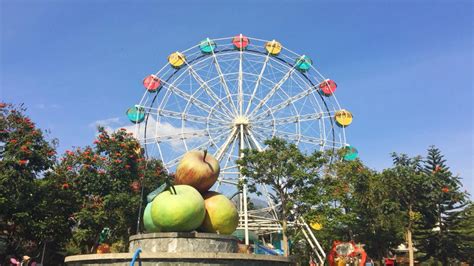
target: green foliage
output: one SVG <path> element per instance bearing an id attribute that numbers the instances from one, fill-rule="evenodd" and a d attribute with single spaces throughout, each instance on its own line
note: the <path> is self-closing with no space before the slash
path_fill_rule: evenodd
<path id="1" fill-rule="evenodd" d="M 44 219 L 40 219 L 39 212 L 47 207 L 41 196 L 45 191 L 40 178 L 54 165 L 56 140 L 50 141 L 46 140 L 43 132 L 35 127 L 34 123 L 24 114 L 26 110 L 22 105 L 16 106 L 1 103 L 0 110 L 0 208 L 0 234 L 7 244 L 0 253 L 0 262 L 5 260 L 5 255 L 19 256 L 21 254 L 35 252 L 43 239 L 57 236 L 61 230 L 54 231 L 56 219 L 46 224 Z"/>
<path id="2" fill-rule="evenodd" d="M 458 249 L 457 252 L 460 256 L 456 258 L 461 261 L 466 262 L 470 265 L 474 265 L 474 205 L 471 201 L 470 203 L 462 210 L 458 216 L 458 222 L 451 227 L 448 235 L 454 235 L 460 239 L 456 244 Z"/>
<path id="3" fill-rule="evenodd" d="M 420 210 L 422 218 L 418 223 L 417 233 L 415 237 L 418 241 L 418 249 L 426 255 L 421 259 L 425 260 L 431 257 L 445 265 L 450 261 L 457 259 L 469 257 L 462 246 L 474 236 L 466 233 L 460 226 L 464 220 L 466 213 L 462 211 L 468 203 L 467 198 L 467 193 L 461 191 L 461 185 L 460 178 L 454 175 L 450 172 L 445 160 L 439 149 L 431 146 L 428 150 L 428 155 L 423 167 L 424 172 L 430 181 L 429 201 L 425 203 L 424 207 Z"/>
<path id="4" fill-rule="evenodd" d="M 368 169 L 360 160 L 350 161 L 341 160 L 338 153 L 333 159 L 333 164 L 326 165 L 323 178 L 313 187 L 306 191 L 305 201 L 312 205 L 311 211 L 307 213 L 306 218 L 309 222 L 314 221 L 323 225 L 321 230 L 314 232 L 322 243 L 325 250 L 329 250 L 334 240 L 346 241 L 353 240 L 358 243 L 363 243 L 368 254 L 373 258 L 379 259 L 387 255 L 389 248 L 403 242 L 403 230 L 395 204 L 391 201 L 389 196 L 391 192 L 383 181 L 381 176 L 378 172 Z M 333 156 L 329 152 L 328 156 Z"/>
<path id="5" fill-rule="evenodd" d="M 259 151 L 251 149 L 243 149 L 244 157 L 236 162 L 242 167 L 241 172 L 247 178 L 245 182 L 251 192 L 261 193 L 257 189 L 257 185 L 262 184 L 269 185 L 272 190 L 276 192 L 277 199 L 282 205 L 282 213 L 289 214 L 291 210 L 303 209 L 301 200 L 304 195 L 305 190 L 317 183 L 319 176 L 319 172 L 325 160 L 325 159 L 319 151 L 309 155 L 303 154 L 294 144 L 290 144 L 283 140 L 275 138 L 264 142 L 269 147 L 264 151 Z"/>
<path id="6" fill-rule="evenodd" d="M 139 144 L 132 135 L 124 130 L 119 130 L 110 134 L 102 128 L 99 128 L 98 139 L 94 141 L 94 145 L 72 151 L 66 151 L 51 177 L 62 189 L 70 192 L 70 197 L 77 203 L 74 208 L 70 208 L 70 218 L 73 222 L 72 241 L 69 245 L 71 251 L 80 249 L 82 253 L 94 252 L 97 247 L 100 233 L 104 227 L 110 227 L 111 235 L 107 242 L 111 243 L 118 242 L 127 243 L 130 235 L 137 232 L 137 226 L 136 222 L 139 215 L 140 198 L 146 203 L 146 195 L 162 183 L 166 175 L 159 160 L 144 160 Z M 142 204 L 142 213 L 145 206 Z M 142 194 L 142 185 L 144 189 Z"/>
<path id="7" fill-rule="evenodd" d="M 242 167 L 241 172 L 246 178 L 245 183 L 248 187 L 250 192 L 256 192 L 258 195 L 257 185 L 262 184 L 268 185 L 275 194 L 275 201 L 282 206 L 278 209 L 279 219 L 282 226 L 283 242 L 286 243 L 287 233 L 287 219 L 291 216 L 295 219 L 309 209 L 303 200 L 306 190 L 312 187 L 317 183 L 322 165 L 325 163 L 325 159 L 320 152 L 315 152 L 309 155 L 303 154 L 294 144 L 290 144 L 280 139 L 274 138 L 265 142 L 268 146 L 266 150 L 260 151 L 249 149 L 242 150 L 244 157 L 236 162 Z"/>
<path id="8" fill-rule="evenodd" d="M 124 243 L 128 243 L 128 236 L 138 231 L 137 226 L 141 196 L 146 202 L 145 195 L 159 185 L 167 175 L 162 169 L 161 162 L 154 160 L 145 160 L 137 142 L 130 133 L 120 130 L 110 134 L 101 128 L 97 139 L 93 145 L 67 152 L 57 162 L 55 149 L 56 141 L 47 141 L 42 131 L 36 128 L 33 122 L 24 114 L 25 110 L 22 106 L 18 107 L 2 104 L 0 108 L 0 228 L 0 263 L 5 262 L 8 256 L 20 257 L 26 253 L 38 261 L 44 246 L 46 246 L 45 264 L 54 265 L 62 263 L 65 254 L 92 253 L 96 247 L 101 230 L 105 227 L 110 227 L 112 231 L 110 238 L 104 241 L 111 243 L 115 250 L 126 251 Z"/>
<path id="9" fill-rule="evenodd" d="M 415 245 L 425 256 L 421 258 L 446 265 L 457 260 L 474 263 L 474 208 L 466 192 L 461 191 L 461 179 L 451 173 L 441 152 L 436 148 L 430 147 L 426 160 L 401 154 L 393 154 L 394 166 L 381 172 L 369 169 L 360 160 L 350 161 L 341 160 L 342 154 L 320 153 L 304 154 L 294 145 L 279 139 L 266 140 L 269 149 L 261 152 L 249 149 L 243 150 L 244 156 L 238 163 L 247 179 L 243 185 L 248 186 L 249 191 L 259 193 L 256 187 L 260 184 L 268 185 L 275 194 L 273 200 L 280 205 L 278 212 L 285 239 L 290 234 L 293 243 L 292 249 L 302 264 L 308 261 L 311 251 L 304 243 L 302 233 L 287 227 L 286 221 L 303 216 L 309 223 L 316 222 L 322 225 L 321 229 L 314 232 L 327 252 L 334 240 L 353 241 L 364 244 L 369 257 L 380 259 L 405 240 L 405 231 L 414 231 Z M 139 213 L 141 199 L 146 205 L 146 196 L 169 177 L 158 160 L 144 160 L 139 144 L 131 134 L 123 130 L 110 133 L 101 128 L 93 145 L 68 151 L 57 161 L 55 149 L 56 140 L 48 141 L 43 134 L 25 114 L 25 107 L 0 104 L 0 263 L 5 261 L 7 255 L 21 256 L 25 254 L 38 256 L 46 244 L 46 265 L 61 264 L 64 255 L 94 252 L 99 241 L 99 235 L 105 226 L 111 229 L 111 235 L 105 240 L 114 252 L 126 252 L 129 235 L 137 233 L 137 218 L 142 216 L 145 204 Z"/>

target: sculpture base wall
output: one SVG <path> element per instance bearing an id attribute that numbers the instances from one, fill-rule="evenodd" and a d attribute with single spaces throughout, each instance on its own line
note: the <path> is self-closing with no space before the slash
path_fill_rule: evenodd
<path id="1" fill-rule="evenodd" d="M 237 238 L 230 236 L 214 234 L 193 232 L 191 233 L 164 233 L 142 234 L 130 236 L 129 253 L 120 253 L 98 254 L 69 256 L 64 259 L 67 266 L 100 266 L 104 265 L 121 266 L 129 266 L 136 249 L 141 248 L 140 259 L 143 266 L 170 266 L 219 265 L 271 266 L 269 265 L 284 266 L 295 265 L 291 258 L 276 256 L 247 254 L 237 253 L 238 249 Z"/>
<path id="2" fill-rule="evenodd" d="M 239 266 L 243 265 L 248 266 L 273 266 L 283 266 L 294 265 L 291 259 L 283 257 L 277 256 L 230 253 L 186 253 L 182 252 L 178 253 L 144 253 L 140 255 L 142 266 L 187 266 L 208 265 L 219 266 L 224 265 L 229 266 Z M 113 253 L 109 254 L 102 254 L 82 255 L 66 257 L 65 263 L 69 266 L 100 266 L 104 265 L 121 266 L 129 266 L 133 255 L 132 253 Z"/>
<path id="3" fill-rule="evenodd" d="M 172 253 L 183 252 L 216 252 L 237 253 L 238 249 L 237 243 L 238 239 L 233 236 L 214 234 L 210 233 L 186 232 L 172 232 L 168 233 L 161 233 L 141 234 L 130 236 L 129 252 L 133 252 L 136 248 L 140 247 L 143 252 L 168 252 Z"/>

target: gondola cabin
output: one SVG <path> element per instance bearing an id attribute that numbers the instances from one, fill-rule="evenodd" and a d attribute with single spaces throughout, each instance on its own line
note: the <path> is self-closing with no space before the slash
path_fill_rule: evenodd
<path id="1" fill-rule="evenodd" d="M 265 48 L 267 52 L 271 55 L 276 56 L 280 53 L 282 49 L 282 45 L 278 42 L 274 40 L 272 41 L 270 41 L 265 44 Z"/>
<path id="2" fill-rule="evenodd" d="M 185 63 L 186 62 L 186 58 L 185 55 L 179 52 L 175 52 L 168 56 L 168 61 L 172 67 L 178 69 L 182 67 Z"/>
<path id="3" fill-rule="evenodd" d="M 319 84 L 319 88 L 324 96 L 331 96 L 335 91 L 337 87 L 337 85 L 333 80 L 327 79 L 325 80 Z"/>
<path id="4" fill-rule="evenodd" d="M 295 68 L 301 72 L 305 72 L 308 71 L 311 67 L 313 63 L 311 59 L 308 57 L 304 55 L 295 60 L 297 61 L 295 63 Z"/>
<path id="5" fill-rule="evenodd" d="M 232 43 L 233 43 L 235 49 L 242 50 L 246 49 L 248 46 L 250 42 L 248 38 L 248 37 L 245 36 L 241 34 L 237 36 L 236 36 L 232 39 Z"/>
<path id="6" fill-rule="evenodd" d="M 348 126 L 352 123 L 353 117 L 352 113 L 344 109 L 337 111 L 335 115 L 336 124 L 341 127 L 346 127 Z"/>
<path id="7" fill-rule="evenodd" d="M 133 123 L 140 123 L 144 121 L 145 117 L 145 115 L 144 108 L 135 106 L 130 108 L 129 108 L 126 113 L 129 120 Z"/>
<path id="8" fill-rule="evenodd" d="M 216 47 L 216 43 L 208 38 L 204 39 L 206 40 L 201 41 L 199 47 L 202 53 L 206 54 L 210 54 L 213 53 Z"/>
<path id="9" fill-rule="evenodd" d="M 143 85 L 147 90 L 147 91 L 152 93 L 157 91 L 161 86 L 161 82 L 159 78 L 156 76 L 152 74 L 148 76 L 143 80 Z"/>

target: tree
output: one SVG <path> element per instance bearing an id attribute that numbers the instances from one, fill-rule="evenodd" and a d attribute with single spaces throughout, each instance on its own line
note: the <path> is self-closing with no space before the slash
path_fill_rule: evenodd
<path id="1" fill-rule="evenodd" d="M 395 210 L 398 203 L 393 201 L 390 197 L 391 189 L 383 182 L 381 174 L 365 166 L 360 160 L 350 161 L 345 161 L 340 158 L 341 153 L 334 156 L 327 154 L 333 157 L 332 163 L 325 166 L 323 178 L 313 187 L 306 191 L 305 201 L 313 207 L 306 215 L 308 221 L 314 221 L 321 224 L 322 228 L 316 232 L 326 251 L 330 249 L 334 240 L 352 241 L 365 244 L 364 248 L 371 258 L 380 259 L 388 254 L 389 249 L 403 241 L 403 226 L 399 215 Z"/>
<path id="2" fill-rule="evenodd" d="M 236 162 L 241 166 L 241 173 L 246 177 L 245 183 L 248 187 L 250 192 L 257 192 L 256 186 L 260 184 L 268 185 L 275 193 L 281 207 L 278 209 L 279 215 L 279 221 L 282 227 L 283 245 L 285 256 L 289 256 L 288 241 L 288 230 L 287 219 L 291 216 L 297 217 L 302 214 L 300 210 L 304 209 L 302 198 L 305 190 L 314 185 L 319 177 L 319 172 L 325 160 L 321 152 L 315 152 L 309 155 L 303 154 L 294 144 L 290 144 L 280 139 L 274 138 L 264 142 L 268 146 L 266 150 L 260 151 L 249 149 L 242 150 L 244 157 Z"/>
<path id="3" fill-rule="evenodd" d="M 423 172 L 422 160 L 419 156 L 411 158 L 404 154 L 400 154 L 392 153 L 394 167 L 383 171 L 382 182 L 383 182 L 392 189 L 391 198 L 392 196 L 392 202 L 398 202 L 398 212 L 403 219 L 408 245 L 410 266 L 414 265 L 413 232 L 415 228 L 415 222 L 421 219 L 421 211 L 429 202 L 430 184 L 430 180 L 427 175 Z"/>
<path id="4" fill-rule="evenodd" d="M 458 217 L 459 217 L 460 222 L 451 227 L 453 228 L 448 232 L 458 235 L 462 236 L 462 241 L 459 243 L 457 243 L 459 257 L 457 258 L 461 261 L 466 262 L 470 265 L 474 265 L 474 204 L 470 201 L 467 206 L 462 210 Z"/>
<path id="5" fill-rule="evenodd" d="M 0 260 L 4 261 L 6 255 L 19 256 L 23 254 L 33 252 L 38 246 L 41 240 L 37 212 L 39 179 L 54 166 L 56 140 L 46 141 L 43 131 L 37 128 L 30 118 L 25 115 L 26 107 L 0 103 L 0 143 L 2 147 L 0 152 L 0 234 L 7 244 L 2 251 Z"/>
<path id="6" fill-rule="evenodd" d="M 49 178 L 64 190 L 69 191 L 71 200 L 78 203 L 70 209 L 69 218 L 73 222 L 72 239 L 68 244 L 69 253 L 87 253 L 94 252 L 99 243 L 99 236 L 105 227 L 109 229 L 111 233 L 107 242 L 113 244 L 117 251 L 123 251 L 130 235 L 137 232 L 137 218 L 142 216 L 144 207 L 139 201 L 146 202 L 146 195 L 160 185 L 167 176 L 159 160 L 144 160 L 140 146 L 134 137 L 124 129 L 110 133 L 99 127 L 98 139 L 94 141 L 94 145 L 67 151 Z M 139 214 L 140 205 L 142 208 Z"/>
<path id="7" fill-rule="evenodd" d="M 450 171 L 443 156 L 438 148 L 433 146 L 428 149 L 428 156 L 424 163 L 424 172 L 429 178 L 431 182 L 430 200 L 427 206 L 421 210 L 424 219 L 420 220 L 418 231 L 416 237 L 419 241 L 419 249 L 426 255 L 421 259 L 425 260 L 431 257 L 445 265 L 450 261 L 463 256 L 461 247 L 465 242 L 467 236 L 462 231 L 454 230 L 463 220 L 462 214 L 464 207 L 468 204 L 467 197 L 467 193 L 461 191 L 462 185 L 458 176 L 454 176 Z"/>

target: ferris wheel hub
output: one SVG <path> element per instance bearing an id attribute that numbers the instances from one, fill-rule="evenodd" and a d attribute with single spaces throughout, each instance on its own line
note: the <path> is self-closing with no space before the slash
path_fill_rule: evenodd
<path id="1" fill-rule="evenodd" d="M 247 126 L 249 123 L 249 118 L 245 116 L 237 116 L 234 120 L 233 122 L 234 126 L 238 126 L 242 125 Z"/>

